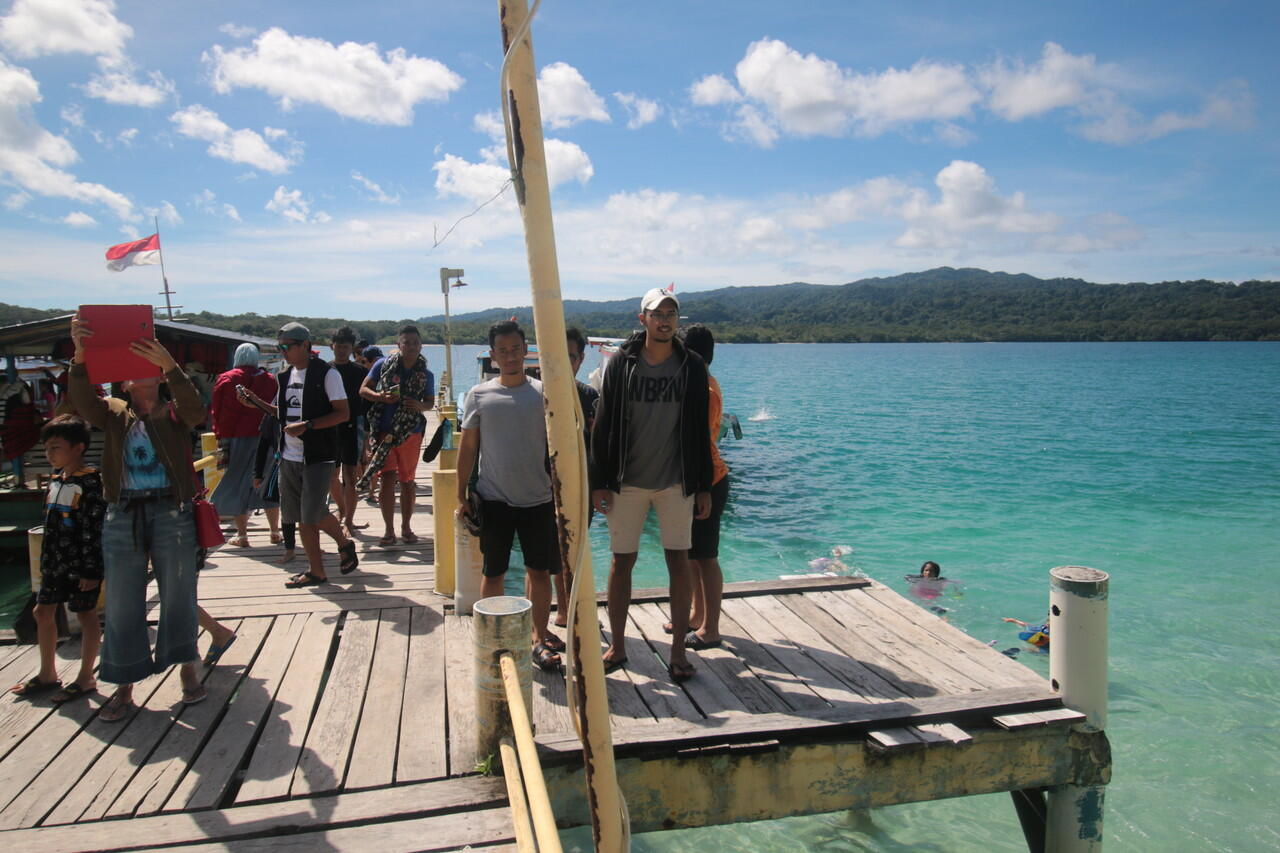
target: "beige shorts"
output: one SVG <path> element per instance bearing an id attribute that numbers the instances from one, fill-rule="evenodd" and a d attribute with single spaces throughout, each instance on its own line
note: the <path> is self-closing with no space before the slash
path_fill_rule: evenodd
<path id="1" fill-rule="evenodd" d="M 694 496 L 684 496 L 680 483 L 664 489 L 647 489 L 623 485 L 621 493 L 614 493 L 611 510 L 606 517 L 609 530 L 611 551 L 617 554 L 629 554 L 638 552 L 640 536 L 652 505 L 657 513 L 663 548 L 669 550 L 687 550 L 691 545 L 691 532 L 694 510 Z"/>

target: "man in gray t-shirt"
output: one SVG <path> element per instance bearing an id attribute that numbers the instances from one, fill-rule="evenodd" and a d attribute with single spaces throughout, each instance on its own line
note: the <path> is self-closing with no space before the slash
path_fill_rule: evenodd
<path id="1" fill-rule="evenodd" d="M 637 361 L 634 386 L 629 391 L 626 406 L 629 430 L 623 484 L 651 490 L 665 489 L 681 482 L 679 431 L 680 410 L 683 399 L 683 379 L 680 369 L 680 359 L 673 354 L 661 362 L 652 366 L 644 357 Z"/>
<path id="2" fill-rule="evenodd" d="M 550 575 L 559 573 L 561 561 L 548 465 L 542 384 L 524 375 L 524 361 L 527 350 L 523 331 L 513 320 L 493 325 L 489 331 L 490 357 L 500 375 L 471 389 L 465 400 L 457 462 L 459 513 L 469 513 L 468 488 L 472 472 L 478 464 L 477 494 L 481 500 L 480 543 L 484 559 L 481 597 L 502 596 L 514 537 L 518 535 L 526 569 L 526 592 L 533 606 L 533 661 L 544 670 L 558 670 L 565 642 L 548 631 L 551 594 Z"/>

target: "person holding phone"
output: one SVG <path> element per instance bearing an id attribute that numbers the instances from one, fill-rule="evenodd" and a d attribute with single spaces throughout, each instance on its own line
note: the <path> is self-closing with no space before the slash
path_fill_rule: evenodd
<path id="1" fill-rule="evenodd" d="M 154 339 L 137 339 L 128 346 L 132 354 L 155 366 L 162 375 L 123 382 L 127 399 L 100 398 L 89 381 L 85 343 L 95 332 L 75 314 L 70 325 L 75 349 L 67 391 L 79 415 L 104 433 L 101 473 L 106 510 L 101 539 L 106 588 L 106 620 L 99 678 L 119 686 L 98 714 L 104 722 L 120 721 L 134 712 L 133 683 L 179 664 L 184 704 L 196 704 L 208 697 L 197 671 L 197 539 L 192 506 L 197 487 L 191 468 L 191 429 L 204 421 L 207 411 L 192 383 L 165 347 Z M 159 626 L 153 651 L 148 634 L 146 595 L 148 559 L 154 568 L 160 592 Z M 167 383 L 173 402 L 161 403 L 160 384 Z"/>

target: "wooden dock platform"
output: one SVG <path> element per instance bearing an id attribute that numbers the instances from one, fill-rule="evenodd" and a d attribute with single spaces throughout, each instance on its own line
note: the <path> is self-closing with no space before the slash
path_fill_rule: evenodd
<path id="1" fill-rule="evenodd" d="M 429 469 L 420 467 L 416 524 L 420 543 L 381 548 L 378 509 L 362 503 L 356 519 L 365 523 L 359 571 L 342 577 L 328 541 L 330 585 L 287 591 L 282 581 L 306 565 L 303 555 L 284 568 L 261 523 L 252 529 L 250 549 L 223 548 L 211 555 L 200 582 L 201 604 L 237 632 L 238 639 L 206 674 L 209 700 L 184 708 L 176 669 L 136 687 L 137 714 L 114 725 L 96 718 L 105 695 L 55 708 L 46 701 L 0 697 L 0 843 L 46 851 L 153 849 L 308 850 L 403 850 L 504 849 L 514 842 L 503 782 L 476 773 L 470 621 L 434 592 Z M 699 675 L 679 686 L 667 674 L 666 600 L 661 590 L 636 592 L 627 639 L 628 667 L 607 676 L 618 772 L 635 833 L 1063 784 L 1104 784 L 1111 770 L 1105 737 L 1072 731 L 1080 715 L 1066 709 L 1045 680 L 875 582 L 851 577 L 727 584 L 721 648 L 690 653 Z M 566 712 L 564 678 L 536 670 L 532 717 L 557 820 L 565 827 L 586 823 L 580 747 Z M 35 647 L 0 646 L 0 678 L 14 684 L 35 670 Z M 60 648 L 64 678 L 74 672 L 77 650 L 73 641 Z"/>

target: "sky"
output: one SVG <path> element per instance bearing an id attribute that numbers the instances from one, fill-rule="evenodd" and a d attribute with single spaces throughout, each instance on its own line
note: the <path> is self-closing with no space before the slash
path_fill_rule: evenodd
<path id="1" fill-rule="evenodd" d="M 674 282 L 678 292 L 801 281 L 832 284 L 950 265 L 1101 282 L 1280 279 L 1280 51 L 1280 3 L 1264 2 L 837 2 L 544 0 L 532 29 L 563 297 L 617 300 Z M 0 242 L 0 301 L 48 309 L 97 302 L 162 302 L 159 267 L 106 270 L 106 247 L 160 231 L 168 279 L 185 309 L 380 320 L 441 313 L 440 267 L 463 268 L 468 286 L 451 292 L 454 312 L 530 303 L 522 223 L 508 179 L 498 80 L 501 52 L 497 4 L 460 0 L 367 3 L 87 0 L 0 0 Z"/>

